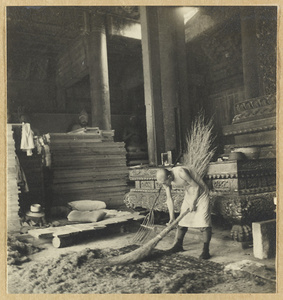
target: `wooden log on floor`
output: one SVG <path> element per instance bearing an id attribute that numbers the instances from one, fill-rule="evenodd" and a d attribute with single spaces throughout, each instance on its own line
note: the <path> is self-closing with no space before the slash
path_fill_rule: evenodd
<path id="1" fill-rule="evenodd" d="M 55 227 L 29 230 L 28 233 L 32 236 L 38 238 L 53 238 L 52 243 L 54 247 L 59 248 L 70 246 L 74 244 L 81 237 L 89 236 L 94 234 L 96 232 L 105 229 L 109 226 L 117 224 L 122 224 L 132 220 L 137 221 L 141 220 L 145 217 L 136 212 L 134 213 L 121 212 L 117 216 L 108 218 L 98 222 L 92 223 L 84 223 L 67 225 L 59 227 Z"/>

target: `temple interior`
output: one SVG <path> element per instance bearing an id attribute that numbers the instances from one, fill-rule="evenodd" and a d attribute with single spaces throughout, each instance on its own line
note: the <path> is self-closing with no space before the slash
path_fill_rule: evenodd
<path id="1" fill-rule="evenodd" d="M 209 189 L 213 224 L 222 225 L 230 232 L 230 240 L 240 245 L 241 252 L 250 247 L 255 259 L 276 259 L 276 149 L 277 6 L 203 6 L 195 7 L 155 6 L 41 6 L 37 7 L 11 6 L 6 10 L 7 35 L 7 232 L 29 234 L 36 239 L 44 235 L 52 238 L 53 248 L 69 248 L 75 243 L 71 236 L 76 232 L 83 237 L 84 231 L 91 235 L 90 224 L 103 222 L 122 228 L 126 224 L 141 223 L 159 193 L 154 212 L 159 228 L 165 227 L 169 217 L 165 191 L 161 189 L 156 179 L 158 169 L 185 165 L 182 155 L 187 151 L 187 140 L 194 120 L 201 115 L 207 123 L 211 119 L 214 153 L 203 179 Z M 184 189 L 173 188 L 174 211 L 178 216 L 184 197 Z M 61 236 L 55 232 L 60 226 L 74 226 Z M 89 215 L 75 215 L 85 205 Z M 95 213 L 89 214 L 93 205 L 97 205 Z M 75 225 L 88 228 L 74 231 Z M 118 221 L 111 223 L 111 213 Z M 75 204 L 81 207 L 76 212 Z"/>

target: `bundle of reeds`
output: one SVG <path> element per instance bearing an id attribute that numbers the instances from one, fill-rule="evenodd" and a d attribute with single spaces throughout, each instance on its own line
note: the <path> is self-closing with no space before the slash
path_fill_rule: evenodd
<path id="1" fill-rule="evenodd" d="M 200 112 L 193 123 L 190 132 L 188 132 L 186 140 L 186 150 L 183 155 L 184 165 L 189 169 L 194 171 L 198 176 L 202 178 L 206 173 L 208 165 L 212 158 L 215 152 L 216 148 L 212 148 L 214 140 L 212 133 L 213 126 L 212 119 L 209 120 L 209 122 L 205 123 L 205 118 L 203 112 Z"/>

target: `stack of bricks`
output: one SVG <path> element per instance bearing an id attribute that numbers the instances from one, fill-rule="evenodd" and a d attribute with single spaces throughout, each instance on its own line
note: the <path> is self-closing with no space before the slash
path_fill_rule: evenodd
<path id="1" fill-rule="evenodd" d="M 7 226 L 8 232 L 14 231 L 18 231 L 20 228 L 20 222 L 18 213 L 19 211 L 19 195 L 20 191 L 17 182 L 17 170 L 16 166 L 17 162 L 16 160 L 15 143 L 13 135 L 13 129 L 11 124 L 7 124 L 7 195 L 6 199 L 7 203 Z"/>

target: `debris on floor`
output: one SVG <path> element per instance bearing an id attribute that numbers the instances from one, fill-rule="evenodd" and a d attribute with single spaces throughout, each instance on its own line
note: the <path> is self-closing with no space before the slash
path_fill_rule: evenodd
<path id="1" fill-rule="evenodd" d="M 110 257 L 123 254 L 134 250 L 137 246 L 132 245 L 118 249 L 86 249 L 82 251 L 65 253 L 56 258 L 50 259 L 40 262 L 27 262 L 24 267 L 18 266 L 8 266 L 8 287 L 9 293 L 38 293 L 61 294 L 65 293 L 80 294 L 109 294 L 126 293 L 140 294 L 177 293 L 217 293 L 228 288 L 230 293 L 269 293 L 275 292 L 275 284 L 268 281 L 261 280 L 260 284 L 252 279 L 242 278 L 235 279 L 232 274 L 225 272 L 223 265 L 213 262 L 200 260 L 196 258 L 179 254 L 171 254 L 166 251 L 155 249 L 151 255 L 144 261 L 137 264 L 108 266 L 107 261 Z"/>
<path id="2" fill-rule="evenodd" d="M 28 256 L 37 252 L 41 251 L 41 248 L 35 246 L 30 243 L 22 241 L 20 241 L 17 237 L 13 236 L 8 236 L 7 243 L 7 264 L 10 265 L 19 265 L 30 260 Z"/>
<path id="3" fill-rule="evenodd" d="M 268 280 L 276 282 L 276 273 L 275 269 L 266 267 L 264 264 L 257 262 L 249 260 L 243 260 L 237 262 L 226 265 L 224 271 L 228 273 L 230 273 L 235 277 L 242 277 L 246 275 L 247 273 L 253 276 L 259 277 Z"/>

